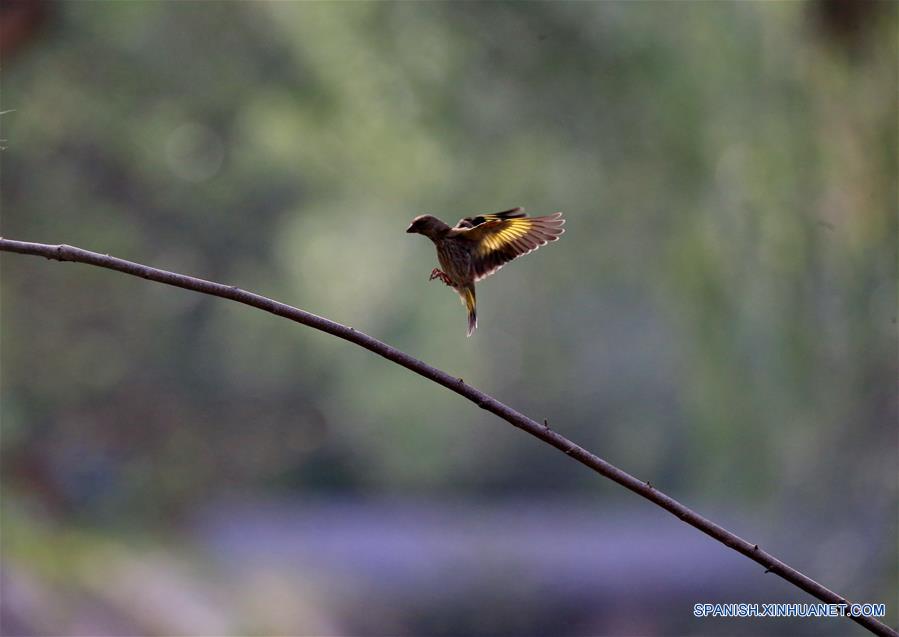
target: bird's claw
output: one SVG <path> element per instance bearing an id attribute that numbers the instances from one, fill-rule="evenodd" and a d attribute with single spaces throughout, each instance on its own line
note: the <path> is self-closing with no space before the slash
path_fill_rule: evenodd
<path id="1" fill-rule="evenodd" d="M 436 268 L 434 268 L 429 278 L 429 280 L 439 279 L 447 285 L 451 285 L 451 281 L 448 275 Z"/>

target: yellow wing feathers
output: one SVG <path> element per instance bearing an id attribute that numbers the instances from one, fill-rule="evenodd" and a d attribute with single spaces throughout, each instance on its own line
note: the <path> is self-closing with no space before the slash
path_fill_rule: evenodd
<path id="1" fill-rule="evenodd" d="M 507 262 L 530 252 L 551 241 L 557 240 L 564 231 L 562 213 L 558 212 L 551 215 L 540 217 L 525 217 L 519 208 L 494 215 L 482 215 L 478 217 L 463 219 L 456 227 L 456 231 L 460 237 L 476 242 L 474 253 L 474 265 L 475 280 L 480 280 L 500 269 Z"/>

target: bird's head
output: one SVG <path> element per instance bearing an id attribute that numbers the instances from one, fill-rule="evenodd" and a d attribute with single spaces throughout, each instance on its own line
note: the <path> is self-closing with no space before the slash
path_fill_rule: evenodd
<path id="1" fill-rule="evenodd" d="M 416 216 L 406 230 L 407 233 L 416 233 L 424 235 L 430 238 L 434 238 L 449 230 L 449 226 L 439 219 L 431 215 L 425 215 Z"/>

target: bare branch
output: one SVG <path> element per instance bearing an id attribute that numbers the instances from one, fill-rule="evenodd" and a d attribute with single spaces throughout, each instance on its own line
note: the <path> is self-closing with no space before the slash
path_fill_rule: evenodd
<path id="1" fill-rule="evenodd" d="M 685 522 L 764 567 L 766 573 L 771 572 L 826 603 L 850 605 L 849 601 L 778 559 L 755 544 L 747 541 L 700 515 L 657 489 L 651 483 L 640 480 L 584 449 L 543 424 L 537 422 L 463 381 L 355 329 L 305 311 L 238 288 L 159 269 L 66 245 L 53 245 L 0 239 L 0 251 L 42 256 L 52 260 L 78 262 L 114 270 L 149 280 L 235 301 L 283 317 L 354 343 L 447 388 L 531 435 L 552 446 L 598 473 L 661 507 Z M 873 633 L 882 636 L 899 637 L 899 633 L 876 619 L 868 616 L 852 616 L 853 620 Z"/>

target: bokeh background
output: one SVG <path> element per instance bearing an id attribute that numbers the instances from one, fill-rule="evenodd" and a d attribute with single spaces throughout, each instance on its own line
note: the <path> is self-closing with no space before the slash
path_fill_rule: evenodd
<path id="1" fill-rule="evenodd" d="M 695 508 L 851 599 L 887 603 L 889 624 L 897 624 L 897 387 L 896 292 L 897 4 L 860 2 L 634 3 L 516 3 L 10 2 L 2 4 L 2 173 L 2 236 L 69 244 L 249 289 L 356 327 L 480 387 Z M 712 635 L 863 635 L 847 620 L 711 620 L 692 617 L 696 602 L 805 602 L 813 599 L 659 510 L 435 385 L 345 342 L 248 308 L 93 268 L 6 254 L 2 258 L 2 491 L 0 619 L 3 635 Z M 426 277 L 437 262 L 429 241 L 402 233 L 412 216 L 428 211 L 447 220 L 520 205 L 537 215 L 563 209 L 569 222 L 564 238 L 479 284 L 480 330 L 466 340 L 464 311 L 453 293 Z"/>

